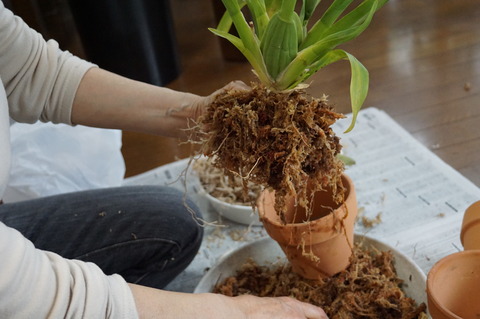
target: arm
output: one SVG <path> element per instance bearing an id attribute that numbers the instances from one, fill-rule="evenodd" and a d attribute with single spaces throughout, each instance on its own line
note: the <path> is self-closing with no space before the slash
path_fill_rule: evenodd
<path id="1" fill-rule="evenodd" d="M 63 258 L 56 254 L 36 249 L 33 244 L 14 229 L 8 227 L 0 222 L 0 318 L 112 318 L 126 319 L 137 318 L 134 300 L 126 282 L 118 275 L 106 276 L 99 267 L 93 264 Z"/>
<path id="2" fill-rule="evenodd" d="M 135 300 L 140 319 L 149 318 L 158 318 L 169 319 L 184 318 L 207 319 L 242 319 L 246 318 L 251 319 L 327 319 L 326 315 L 322 309 L 287 297 L 273 298 L 262 298 L 251 296 L 229 297 L 221 295 L 208 293 L 204 294 L 193 294 L 179 293 L 159 290 L 132 284 L 129 284 Z"/>
<path id="3" fill-rule="evenodd" d="M 189 122 L 189 118 L 195 120 L 200 114 L 203 107 L 207 105 L 218 91 L 207 97 L 203 97 L 193 94 L 176 91 L 128 79 L 101 69 L 93 68 L 88 71 L 83 78 L 78 89 L 73 103 L 72 118 L 73 123 L 89 126 L 137 131 L 147 133 L 177 137 L 183 135 L 183 131 L 195 123 Z M 222 89 L 242 88 L 246 86 L 239 82 L 232 82 Z"/>
<path id="4" fill-rule="evenodd" d="M 40 34 L 26 25 L 23 20 L 5 8 L 0 0 L 0 78 L 5 88 L 8 100 L 9 115 L 18 122 L 33 123 L 39 120 L 46 122 L 63 123 L 70 124 L 71 118 L 71 108 L 75 93 L 79 84 L 85 73 L 93 64 L 84 61 L 66 51 L 60 50 L 57 42 L 50 40 L 46 42 Z"/>
<path id="5" fill-rule="evenodd" d="M 90 63 L 59 49 L 58 44 L 52 40 L 46 42 L 39 33 L 27 26 L 21 19 L 5 8 L 0 0 L 0 77 L 5 87 L 8 99 L 10 116 L 18 122 L 50 121 L 55 123 L 78 124 L 89 126 L 137 131 L 170 136 L 182 136 L 182 130 L 193 124 L 188 122 L 188 118 L 196 119 L 203 107 L 210 102 L 215 93 L 207 97 L 176 91 L 147 84 L 125 78 L 95 67 Z M 245 87 L 245 84 L 231 83 L 230 87 Z"/>
<path id="6" fill-rule="evenodd" d="M 0 77 L 5 87 L 8 99 L 10 116 L 19 122 L 51 121 L 55 123 L 78 124 L 97 127 L 121 129 L 173 136 L 182 135 L 182 129 L 188 127 L 187 117 L 197 118 L 199 110 L 210 101 L 211 97 L 202 97 L 193 94 L 179 92 L 131 80 L 95 67 L 90 63 L 82 60 L 65 51 L 60 50 L 56 42 L 51 40 L 46 42 L 39 33 L 27 26 L 21 19 L 5 8 L 0 1 Z"/>

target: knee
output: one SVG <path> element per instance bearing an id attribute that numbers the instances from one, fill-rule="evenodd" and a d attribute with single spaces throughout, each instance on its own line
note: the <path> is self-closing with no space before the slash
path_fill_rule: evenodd
<path id="1" fill-rule="evenodd" d="M 157 220 L 157 225 L 161 224 L 166 225 L 183 236 L 188 237 L 189 240 L 200 243 L 203 237 L 203 230 L 204 226 L 202 220 L 202 215 L 199 209 L 193 200 L 188 195 L 181 191 L 171 187 L 161 186 L 148 186 L 148 189 L 144 189 L 143 193 L 150 198 L 147 200 L 151 209 L 151 214 L 155 215 Z"/>

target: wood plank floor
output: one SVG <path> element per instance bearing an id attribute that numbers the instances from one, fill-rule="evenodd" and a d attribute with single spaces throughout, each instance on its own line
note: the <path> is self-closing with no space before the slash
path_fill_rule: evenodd
<path id="1" fill-rule="evenodd" d="M 371 79 L 370 92 L 364 107 L 373 106 L 384 110 L 433 152 L 480 187 L 480 85 L 480 29 L 476 26 L 480 13 L 480 2 L 476 0 L 447 0 L 443 1 L 427 0 L 390 0 L 375 17 L 371 25 L 360 37 L 341 47 L 356 56 L 369 69 Z M 176 0 L 171 2 L 183 72 L 169 87 L 206 95 L 232 80 L 240 79 L 248 82 L 253 79 L 249 66 L 244 63 L 225 61 L 222 57 L 219 42 L 206 28 L 215 25 L 211 1 Z M 123 152 L 127 163 L 127 177 L 189 155 L 190 148 L 177 145 L 177 141 L 163 138 L 125 132 Z M 309 92 L 317 97 L 326 94 L 340 112 L 349 113 L 349 84 L 350 70 L 347 62 L 339 62 L 323 69 L 312 78 Z"/>

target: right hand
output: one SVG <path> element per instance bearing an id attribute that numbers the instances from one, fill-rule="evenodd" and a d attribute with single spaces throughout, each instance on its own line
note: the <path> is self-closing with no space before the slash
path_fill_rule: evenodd
<path id="1" fill-rule="evenodd" d="M 191 318 L 198 319 L 307 319 L 329 319 L 321 308 L 297 300 L 289 297 L 257 297 L 249 295 L 244 295 L 236 297 L 229 297 L 224 295 L 211 293 L 197 293 L 199 294 L 173 292 L 141 286 L 133 284 L 129 284 L 133 295 L 140 319 L 162 318 L 163 319 L 187 319 Z"/>
<path id="2" fill-rule="evenodd" d="M 263 298 L 247 295 L 231 298 L 231 302 L 235 304 L 237 309 L 240 310 L 246 319 L 284 319 L 328 319 L 328 318 L 324 311 L 320 308 L 307 303 L 304 303 L 289 297 L 278 297 L 274 298 L 266 297 L 261 297 Z"/>

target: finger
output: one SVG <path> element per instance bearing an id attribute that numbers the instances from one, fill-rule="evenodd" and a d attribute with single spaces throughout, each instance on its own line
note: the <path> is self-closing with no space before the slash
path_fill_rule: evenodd
<path id="1" fill-rule="evenodd" d="M 328 319 L 328 317 L 322 308 L 309 304 L 303 304 L 303 310 L 306 318 L 311 319 Z"/>
<path id="2" fill-rule="evenodd" d="M 238 80 L 236 80 L 229 83 L 225 86 L 225 89 L 245 90 L 250 90 L 251 88 L 242 81 Z"/>
<path id="3" fill-rule="evenodd" d="M 206 102 L 205 104 L 207 105 L 213 102 L 216 98 L 216 97 L 225 92 L 232 91 L 230 90 L 242 91 L 246 91 L 252 89 L 242 81 L 238 80 L 234 80 L 236 81 L 232 81 L 223 87 L 215 91 L 210 95 L 206 98 Z"/>
<path id="4" fill-rule="evenodd" d="M 328 319 L 328 317 L 322 308 L 313 305 L 308 303 L 299 301 L 295 299 L 287 297 L 289 302 L 293 302 L 297 309 L 301 310 L 305 316 L 305 318 L 312 319 Z"/>

